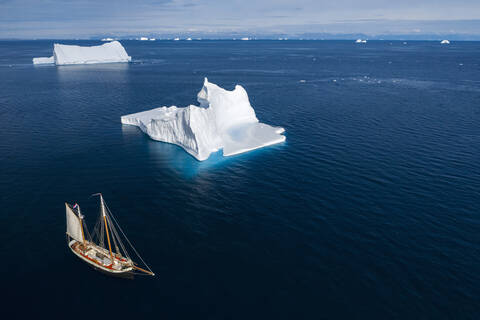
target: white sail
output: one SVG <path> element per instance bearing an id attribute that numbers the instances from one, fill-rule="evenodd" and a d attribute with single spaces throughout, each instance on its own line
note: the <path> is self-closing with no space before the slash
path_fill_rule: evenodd
<path id="1" fill-rule="evenodd" d="M 82 230 L 81 221 L 68 205 L 67 203 L 66 205 L 66 210 L 67 234 L 74 239 L 80 242 L 83 242 Z"/>

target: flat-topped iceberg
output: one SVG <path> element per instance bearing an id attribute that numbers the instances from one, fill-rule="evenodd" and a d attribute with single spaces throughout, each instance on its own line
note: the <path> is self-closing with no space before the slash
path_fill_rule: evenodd
<path id="1" fill-rule="evenodd" d="M 209 82 L 206 77 L 203 87 L 196 96 L 200 106 L 191 105 L 183 108 L 172 107 L 162 107 L 121 117 L 121 123 L 138 126 L 144 132 L 155 140 L 179 145 L 198 160 L 202 161 L 207 159 L 211 153 L 223 149 L 223 156 L 229 156 L 260 148 L 285 141 L 284 129 L 260 123 L 255 114 L 254 110 L 250 104 L 247 93 L 244 88 L 238 85 L 231 92 Z"/>
<path id="2" fill-rule="evenodd" d="M 72 45 L 54 44 L 53 55 L 52 57 L 33 58 L 33 64 L 52 64 L 61 65 L 84 64 L 109 63 L 130 62 L 131 58 L 127 53 L 123 46 L 117 41 L 113 41 L 97 46 L 82 46 Z"/>

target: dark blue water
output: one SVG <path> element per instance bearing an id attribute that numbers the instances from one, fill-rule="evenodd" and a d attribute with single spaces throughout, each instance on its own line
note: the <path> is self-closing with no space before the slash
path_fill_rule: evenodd
<path id="1" fill-rule="evenodd" d="M 122 42 L 134 60 L 133 64 L 49 67 L 33 67 L 31 57 L 51 55 L 52 41 L 0 42 L 0 212 L 1 298 L 2 314 L 29 317 L 84 315 L 96 318 L 193 319 L 478 319 L 480 312 L 480 43 L 457 42 L 445 47 L 436 42 L 373 42 L 359 46 L 351 42 L 263 41 Z M 245 87 L 260 121 L 286 128 L 286 143 L 224 159 L 220 153 L 200 163 L 178 147 L 153 141 L 134 127 L 120 125 L 120 116 L 164 105 L 184 106 L 193 103 L 206 75 L 210 81 L 231 90 L 237 83 Z M 157 276 L 130 281 L 109 278 L 91 269 L 72 254 L 66 246 L 64 201 L 80 203 L 91 229 L 98 215 L 98 200 L 88 195 L 102 191 L 112 212 Z M 90 45 L 98 42 L 62 42 Z"/>

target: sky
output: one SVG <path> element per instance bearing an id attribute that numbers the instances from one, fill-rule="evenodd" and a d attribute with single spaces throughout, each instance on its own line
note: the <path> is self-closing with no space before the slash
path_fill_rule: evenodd
<path id="1" fill-rule="evenodd" d="M 138 0 L 134 1 L 122 0 L 111 1 L 93 0 L 0 0 L 0 38 L 93 38 L 105 36 L 132 37 L 143 35 L 160 37 L 183 36 L 202 36 L 208 38 L 235 36 L 270 37 L 282 36 L 299 37 L 322 37 L 328 34 L 340 35 L 363 34 L 371 36 L 406 35 L 411 36 L 432 35 L 460 35 L 480 39 L 480 0 L 330 0 Z"/>

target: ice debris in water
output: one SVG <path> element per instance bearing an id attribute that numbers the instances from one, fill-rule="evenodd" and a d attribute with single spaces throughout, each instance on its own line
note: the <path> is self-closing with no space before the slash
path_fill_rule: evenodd
<path id="1" fill-rule="evenodd" d="M 97 46 L 82 46 L 72 45 L 54 44 L 53 55 L 52 57 L 33 58 L 33 64 L 54 64 L 59 65 L 82 64 L 111 63 L 118 62 L 130 62 L 131 58 L 127 53 L 123 46 L 117 41 L 113 41 Z"/>
<path id="2" fill-rule="evenodd" d="M 33 64 L 53 64 L 55 63 L 54 56 L 50 56 L 52 57 L 43 57 L 33 58 Z"/>
<path id="3" fill-rule="evenodd" d="M 183 108 L 172 107 L 162 107 L 121 117 L 121 123 L 138 126 L 145 133 L 155 140 L 179 145 L 198 160 L 202 161 L 208 159 L 211 153 L 223 149 L 223 156 L 229 156 L 260 148 L 285 141 L 284 128 L 276 127 L 259 122 L 249 101 L 247 93 L 243 87 L 238 84 L 233 91 L 226 90 L 210 82 L 205 78 L 203 87 L 196 96 L 200 106 L 191 105 Z"/>

